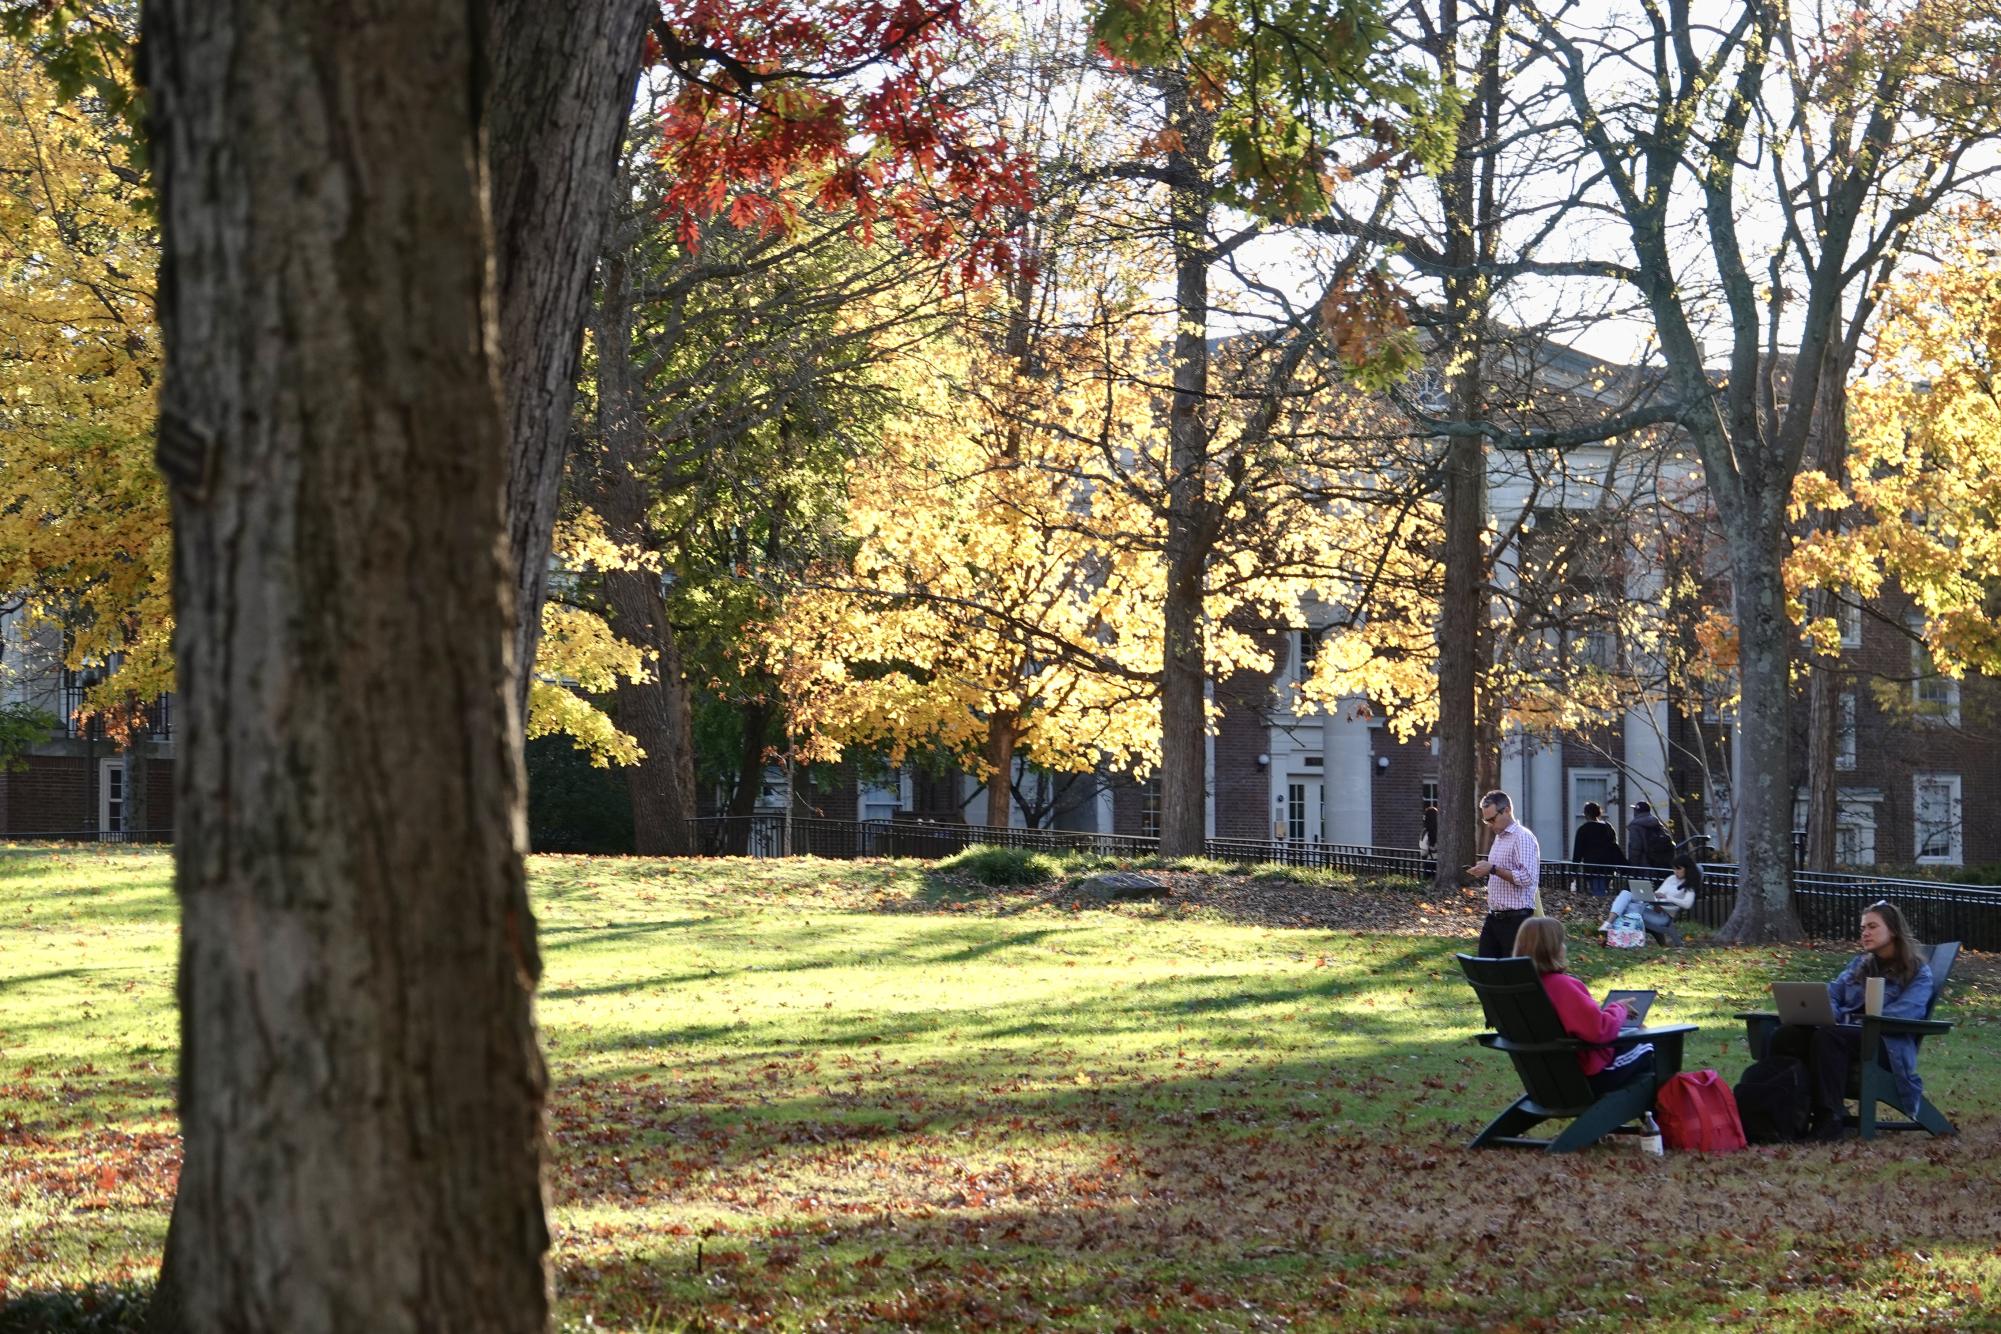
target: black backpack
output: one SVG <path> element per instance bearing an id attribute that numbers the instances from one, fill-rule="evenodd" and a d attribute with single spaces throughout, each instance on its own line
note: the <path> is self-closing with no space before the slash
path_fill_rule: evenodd
<path id="1" fill-rule="evenodd" d="M 1811 1104 L 1807 1072 L 1803 1063 L 1793 1057 L 1775 1054 L 1751 1064 L 1735 1087 L 1734 1093 L 1745 1136 L 1750 1143 L 1775 1143 L 1801 1140 L 1807 1132 Z"/>
<path id="2" fill-rule="evenodd" d="M 1664 826 L 1657 823 L 1646 827 L 1646 844 L 1644 855 L 1649 866 L 1665 870 L 1671 866 L 1675 845 L 1673 837 Z"/>

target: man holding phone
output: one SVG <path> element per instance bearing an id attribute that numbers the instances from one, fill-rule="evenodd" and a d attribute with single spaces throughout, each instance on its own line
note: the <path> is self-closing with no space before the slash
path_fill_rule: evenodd
<path id="1" fill-rule="evenodd" d="M 1494 837 L 1486 857 L 1467 868 L 1466 875 L 1486 880 L 1489 911 L 1482 925 L 1478 948 L 1479 957 L 1512 957 L 1515 952 L 1515 937 L 1524 921 L 1533 915 L 1539 882 L 1540 852 L 1538 840 L 1528 828 L 1513 818 L 1511 797 L 1497 789 L 1486 794 L 1480 801 L 1479 818 Z"/>

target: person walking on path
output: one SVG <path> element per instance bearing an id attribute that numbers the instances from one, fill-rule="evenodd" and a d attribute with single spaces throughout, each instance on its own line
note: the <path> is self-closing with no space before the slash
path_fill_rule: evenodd
<path id="1" fill-rule="evenodd" d="M 1625 864 L 1626 859 L 1613 828 L 1603 817 L 1602 807 L 1597 802 L 1586 802 L 1583 807 L 1583 820 L 1574 837 L 1571 861 L 1585 866 L 1606 868 L 1604 873 L 1588 874 L 1584 877 L 1585 890 L 1596 897 L 1608 893 L 1610 876 L 1613 870 Z"/>
<path id="2" fill-rule="evenodd" d="M 1512 957 L 1516 936 L 1536 906 L 1540 869 L 1540 846 L 1534 834 L 1513 817 L 1511 799 L 1505 791 L 1495 790 L 1481 798 L 1479 812 L 1482 823 L 1494 836 L 1486 857 L 1466 869 L 1470 876 L 1485 879 L 1489 908 L 1480 935 L 1478 950 L 1479 957 Z"/>
<path id="3" fill-rule="evenodd" d="M 1627 826 L 1626 851 L 1631 865 L 1663 870 L 1670 869 L 1674 847 L 1673 837 L 1652 810 L 1649 802 L 1641 800 L 1632 804 L 1632 817 Z"/>

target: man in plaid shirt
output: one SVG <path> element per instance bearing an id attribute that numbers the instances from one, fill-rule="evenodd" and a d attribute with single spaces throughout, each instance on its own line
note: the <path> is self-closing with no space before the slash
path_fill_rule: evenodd
<path id="1" fill-rule="evenodd" d="M 1489 909 L 1481 930 L 1478 951 L 1479 957 L 1510 957 L 1515 955 L 1514 939 L 1522 923 L 1533 914 L 1539 881 L 1540 849 L 1534 833 L 1513 818 L 1511 800 L 1506 792 L 1495 789 L 1480 799 L 1480 820 L 1494 835 L 1487 857 L 1468 868 L 1468 875 L 1486 878 Z"/>

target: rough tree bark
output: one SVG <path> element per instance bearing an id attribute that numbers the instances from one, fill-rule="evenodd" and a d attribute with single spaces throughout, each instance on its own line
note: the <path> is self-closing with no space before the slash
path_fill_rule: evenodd
<path id="1" fill-rule="evenodd" d="M 1006 828 L 1009 824 L 1013 806 L 1012 777 L 1018 734 L 1019 715 L 1015 710 L 999 709 L 988 715 L 984 758 L 989 770 L 985 823 L 990 828 Z"/>
<path id="2" fill-rule="evenodd" d="M 549 576 L 552 539 L 594 267 L 598 261 L 618 182 L 618 158 L 638 76 L 647 21 L 655 11 L 653 0 L 494 0 L 487 49 L 490 73 L 488 133 L 494 251 L 498 271 L 500 344 L 509 444 L 507 511 L 517 605 L 522 613 L 515 630 L 516 702 L 524 716 Z"/>
<path id="3" fill-rule="evenodd" d="M 161 0 L 147 7 L 145 31 L 165 253 L 160 309 L 166 349 L 159 455 L 174 496 L 177 661 L 186 725 L 177 762 L 184 1165 L 174 1222 L 180 1316 L 195 1331 L 543 1330 L 550 1316 L 540 1158 L 545 1074 L 536 1044 L 531 995 L 540 970 L 522 868 L 523 784 L 514 665 L 515 594 L 505 524 L 507 453 L 484 148 L 485 38 L 478 6 L 356 10 L 344 5 Z"/>
<path id="4" fill-rule="evenodd" d="M 519 865 L 519 743 L 585 302 L 649 8 L 642 0 L 500 0 L 430 17 L 357 13 L 351 6 L 157 1 L 143 11 L 165 229 L 161 316 L 169 348 L 160 457 L 174 489 L 184 742 L 176 773 L 183 928 L 183 1112 L 188 1154 L 150 1321 L 152 1329 L 544 1328 L 548 1320 L 539 1171 L 541 1069 L 528 1008 L 537 962 Z"/>
<path id="5" fill-rule="evenodd" d="M 1165 543 L 1166 585 L 1163 606 L 1163 662 L 1161 682 L 1160 855 L 1172 857 L 1201 855 L 1206 839 L 1207 671 L 1203 599 L 1208 558 L 1214 542 L 1215 514 L 1206 493 L 1209 429 L 1204 413 L 1208 387 L 1209 229 L 1212 200 L 1207 175 L 1213 139 L 1213 119 L 1192 98 L 1187 77 L 1177 72 L 1167 79 L 1167 124 L 1180 140 L 1168 156 L 1170 230 L 1175 269 L 1176 330 L 1173 348 Z"/>
<path id="6" fill-rule="evenodd" d="M 1488 496 L 1484 438 L 1456 434 L 1449 439 L 1443 463 L 1444 573 L 1438 636 L 1439 833 L 1436 876 L 1440 890 L 1456 890 L 1463 878 L 1463 869 L 1483 854 L 1491 836 L 1474 820 L 1477 803 L 1498 755 L 1498 747 L 1482 743 L 1498 734 L 1498 720 L 1479 718 L 1479 685 L 1491 652 L 1488 591 L 1490 565 L 1485 536 Z M 1499 104 L 1498 39 L 1503 13 L 1495 13 L 1483 46 L 1480 96 L 1469 101 L 1460 124 L 1453 164 L 1441 184 L 1447 266 L 1443 336 L 1448 412 L 1461 421 L 1481 421 L 1486 407 L 1481 381 L 1489 298 L 1489 281 L 1475 272 L 1475 260 L 1494 258 L 1494 154 L 1483 128 Z M 1461 32 L 1457 4 L 1442 0 L 1433 59 L 1452 82 Z"/>
<path id="7" fill-rule="evenodd" d="M 1834 870 L 1838 808 L 1838 778 L 1836 762 L 1839 739 L 1839 702 L 1844 676 L 1839 650 L 1831 654 L 1808 651 L 1806 867 L 1818 871 Z M 1846 387 L 1851 360 L 1843 343 L 1830 343 L 1822 376 L 1814 466 L 1830 477 L 1844 476 L 1847 453 Z M 1811 589 L 1805 598 L 1809 621 L 1833 615 L 1836 601 L 1825 589 Z M 1808 526 L 1821 527 L 1838 522 L 1836 516 L 1817 511 L 1807 517 Z"/>
<path id="8" fill-rule="evenodd" d="M 685 855 L 697 851 L 695 835 L 696 799 L 692 726 L 693 702 L 685 676 L 679 638 L 671 622 L 658 573 L 643 569 L 607 571 L 602 582 L 614 629 L 629 642 L 654 654 L 651 681 L 619 681 L 613 705 L 618 725 L 635 739 L 645 756 L 625 771 L 634 815 L 635 851 L 640 855 Z M 595 321 L 598 456 L 590 476 L 593 503 L 614 539 L 652 551 L 659 545 L 648 521 L 649 491 L 636 470 L 644 466 L 648 442 L 642 397 L 632 359 L 631 297 L 626 245 L 620 239 L 606 249 Z"/>

